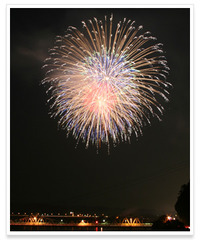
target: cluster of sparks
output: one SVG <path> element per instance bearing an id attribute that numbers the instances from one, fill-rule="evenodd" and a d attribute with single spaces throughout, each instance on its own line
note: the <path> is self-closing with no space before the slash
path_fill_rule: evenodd
<path id="1" fill-rule="evenodd" d="M 150 123 L 150 118 L 152 115 L 158 118 L 163 112 L 163 108 L 156 98 L 158 95 L 168 101 L 166 88 L 170 85 L 166 80 L 166 76 L 168 73 L 167 61 L 163 55 L 162 44 L 153 42 L 157 39 L 153 38 L 150 32 L 140 33 L 142 26 L 136 28 L 133 21 L 125 19 L 117 24 L 117 26 L 113 26 L 113 19 L 112 14 L 109 20 L 105 15 L 105 21 L 100 21 L 95 18 L 87 23 L 83 21 L 83 32 L 72 26 L 68 27 L 66 35 L 57 37 L 56 46 L 50 50 L 50 56 L 46 61 L 44 67 L 49 68 L 43 83 L 49 85 L 48 92 L 52 93 L 49 100 L 51 103 L 51 115 L 55 117 L 59 116 L 59 125 L 69 133 L 73 134 L 77 141 L 81 140 L 85 142 L 87 148 L 90 142 L 99 147 L 102 141 L 108 145 L 108 149 L 111 141 L 116 144 L 122 141 L 129 141 L 133 132 L 137 136 L 142 134 L 142 128 L 145 123 Z"/>

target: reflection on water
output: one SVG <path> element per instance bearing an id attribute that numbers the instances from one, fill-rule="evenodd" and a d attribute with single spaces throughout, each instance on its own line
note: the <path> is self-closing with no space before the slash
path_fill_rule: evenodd
<path id="1" fill-rule="evenodd" d="M 45 225 L 41 226 L 33 225 L 11 225 L 10 228 L 11 231 L 150 231 L 151 229 L 151 227 L 139 227 L 115 226 L 102 226 L 104 227 L 96 226 L 55 226 L 49 226 Z"/>

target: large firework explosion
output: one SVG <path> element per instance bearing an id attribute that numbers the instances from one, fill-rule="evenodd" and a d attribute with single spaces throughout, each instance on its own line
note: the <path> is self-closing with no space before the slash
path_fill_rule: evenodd
<path id="1" fill-rule="evenodd" d="M 81 31 L 72 26 L 68 27 L 67 32 L 65 36 L 58 36 L 56 40 L 56 46 L 50 50 L 50 56 L 46 61 L 44 66 L 49 68 L 43 83 L 48 84 L 48 92 L 52 93 L 49 100 L 51 103 L 51 116 L 55 117 L 59 116 L 59 126 L 67 130 L 67 134 L 72 133 L 78 143 L 80 139 L 85 142 L 87 148 L 90 142 L 96 145 L 98 149 L 102 142 L 108 144 L 108 149 L 111 141 L 115 144 L 121 141 L 129 141 L 132 133 L 135 133 L 136 137 L 142 134 L 142 128 L 145 123 L 150 123 L 150 117 L 154 116 L 159 119 L 163 112 L 163 108 L 157 99 L 158 95 L 168 101 L 166 88 L 170 85 L 166 80 L 166 76 L 168 73 L 167 61 L 163 55 L 162 44 L 155 42 L 156 38 L 151 36 L 151 32 L 146 32 L 141 35 L 142 26 L 134 27 L 134 21 L 124 19 L 114 27 L 112 14 L 109 20 L 105 15 L 105 21 L 100 21 L 95 18 L 87 23 L 83 21 L 83 30 Z"/>

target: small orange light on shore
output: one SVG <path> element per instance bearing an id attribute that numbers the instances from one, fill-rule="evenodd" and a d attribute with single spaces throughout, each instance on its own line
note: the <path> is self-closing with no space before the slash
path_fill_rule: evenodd
<path id="1" fill-rule="evenodd" d="M 167 218 L 168 221 L 171 221 L 172 219 L 171 215 L 170 217 L 169 215 Z"/>

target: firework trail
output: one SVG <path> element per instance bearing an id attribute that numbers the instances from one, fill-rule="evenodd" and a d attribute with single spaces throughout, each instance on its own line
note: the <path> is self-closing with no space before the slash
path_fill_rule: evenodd
<path id="1" fill-rule="evenodd" d="M 167 61 L 163 55 L 162 44 L 154 44 L 156 38 L 152 37 L 150 32 L 146 32 L 141 35 L 142 25 L 136 28 L 133 21 L 125 19 L 114 27 L 112 14 L 109 20 L 105 15 L 105 21 L 100 21 L 95 18 L 87 23 L 83 21 L 83 28 L 82 32 L 73 26 L 68 27 L 66 35 L 57 37 L 56 46 L 50 50 L 50 56 L 46 61 L 44 67 L 49 68 L 42 83 L 48 85 L 48 92 L 52 93 L 49 100 L 51 103 L 51 115 L 54 117 L 59 117 L 59 126 L 67 130 L 67 134 L 72 133 L 77 140 L 77 144 L 81 140 L 85 142 L 87 148 L 90 142 L 94 144 L 99 148 L 102 142 L 108 144 L 108 150 L 111 140 L 114 145 L 122 141 L 129 141 L 132 133 L 137 136 L 142 134 L 142 128 L 145 123 L 150 123 L 150 117 L 154 116 L 159 119 L 163 112 L 163 108 L 159 102 L 157 96 L 160 96 L 168 101 L 166 88 L 170 85 L 166 80 L 166 76 L 168 73 Z"/>

